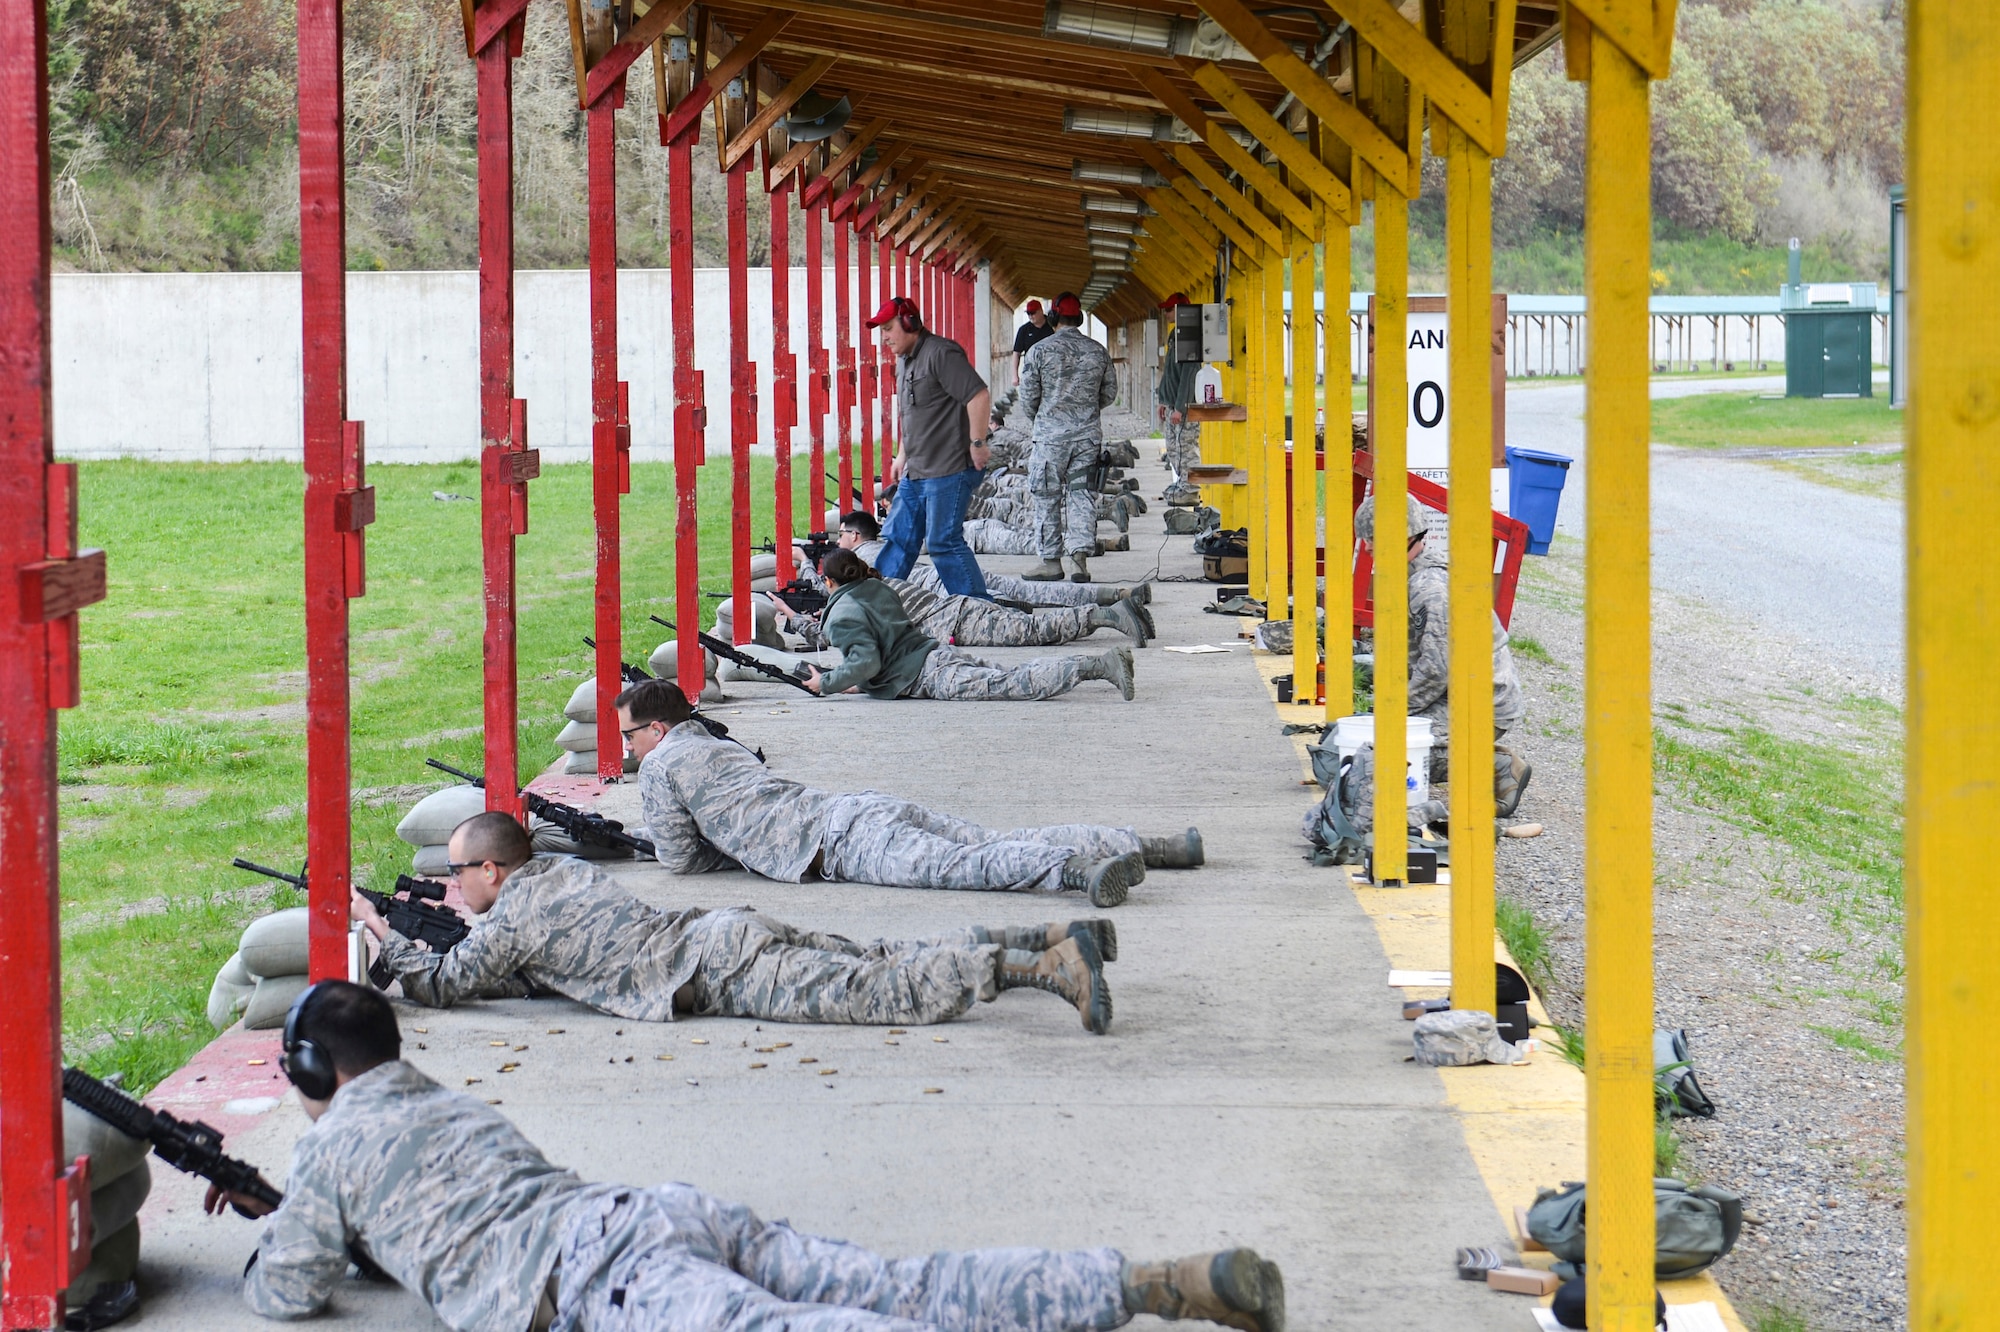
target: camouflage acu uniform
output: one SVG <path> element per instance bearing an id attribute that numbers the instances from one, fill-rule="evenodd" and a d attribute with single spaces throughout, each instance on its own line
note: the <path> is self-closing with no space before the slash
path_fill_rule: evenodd
<path id="1" fill-rule="evenodd" d="M 995 597 L 1042 607 L 1053 606 L 1096 606 L 1098 590 L 1095 586 L 1067 582 L 1036 582 L 1011 575 L 986 573 L 985 578 L 989 592 Z M 942 584 L 931 566 L 921 564 L 914 567 L 906 581 L 942 591 Z"/>
<path id="2" fill-rule="evenodd" d="M 348 1267 L 350 1242 L 426 1303 L 451 1329 L 520 1332 L 547 1306 L 557 1332 L 774 1332 L 781 1327 L 814 1332 L 1075 1332 L 1123 1325 L 1122 1255 L 1115 1251 L 990 1250 L 887 1260 L 850 1244 L 806 1236 L 681 1183 L 642 1188 L 584 1181 L 553 1165 L 498 1111 L 460 1093 L 447 1091 L 407 1064 L 392 1061 L 348 1082 L 295 1146 L 283 1205 L 266 1220 L 244 1290 L 250 1307 L 269 1318 L 300 1319 L 323 1310 Z"/>
<path id="3" fill-rule="evenodd" d="M 993 518 L 976 518 L 967 520 L 962 529 L 968 542 L 976 553 L 1015 555 L 1033 555 L 1038 553 L 1040 547 L 1038 535 Z"/>
<path id="4" fill-rule="evenodd" d="M 1408 632 L 1409 676 L 1408 714 L 1431 718 L 1433 742 L 1430 760 L 1430 781 L 1448 781 L 1450 619 L 1448 569 L 1429 549 L 1420 552 L 1408 575 L 1409 607 Z M 1524 714 L 1523 697 L 1508 645 L 1508 634 L 1495 614 L 1492 620 L 1492 658 L 1496 738 L 1517 725 Z"/>
<path id="5" fill-rule="evenodd" d="M 1171 420 L 1171 413 L 1185 413 L 1192 404 L 1195 378 L 1200 365 L 1174 361 L 1170 341 L 1166 359 L 1156 391 L 1156 401 L 1170 415 L 1163 425 L 1166 464 L 1175 477 L 1163 496 L 1171 504 L 1199 503 L 1199 488 L 1188 480 L 1189 470 L 1200 463 L 1200 424 L 1183 419 L 1177 423 Z"/>
<path id="6" fill-rule="evenodd" d="M 1033 417 L 1033 447 L 1029 468 L 1029 485 L 1039 504 L 1038 553 L 1046 560 L 1056 560 L 1066 552 L 1089 554 L 1094 544 L 1097 502 L 1085 483 L 1101 449 L 1101 415 L 1117 398 L 1116 375 L 1106 349 L 1072 326 L 1038 343 L 1023 361 L 1020 389 L 1022 407 Z"/>
<path id="7" fill-rule="evenodd" d="M 1079 658 L 1071 656 L 1035 658 L 1009 667 L 989 662 L 953 647 L 939 647 L 929 655 L 915 684 L 903 696 L 958 701 L 1037 701 L 1068 693 L 1080 682 Z"/>
<path id="8" fill-rule="evenodd" d="M 444 954 L 430 954 L 392 931 L 381 954 L 412 1001 L 441 1008 L 469 998 L 555 992 L 616 1016 L 649 1021 L 672 1020 L 675 992 L 686 984 L 695 1012 L 781 1021 L 883 1023 L 947 1021 L 992 992 L 996 952 L 967 933 L 944 939 L 862 945 L 834 936 L 798 930 L 747 909 L 662 913 L 623 892 L 598 868 L 576 859 L 535 860 L 509 876 L 495 904 L 457 947 Z"/>
<path id="9" fill-rule="evenodd" d="M 942 643 L 975 646 L 1029 646 L 1065 644 L 1088 636 L 1093 631 L 1088 610 L 1072 607 L 1058 607 L 1030 613 L 998 605 L 992 601 L 951 595 L 928 579 L 887 579 L 902 600 L 910 619 L 928 636 Z"/>
<path id="10" fill-rule="evenodd" d="M 739 865 L 767 878 L 798 883 L 815 871 L 824 878 L 902 887 L 1034 891 L 1059 891 L 1062 865 L 1073 852 L 1100 859 L 1139 849 L 1133 830 L 1074 824 L 999 833 L 880 792 L 833 794 L 800 785 L 773 774 L 739 745 L 717 740 L 695 722 L 674 727 L 640 766 L 639 781 L 644 817 L 661 862 L 681 874 Z"/>

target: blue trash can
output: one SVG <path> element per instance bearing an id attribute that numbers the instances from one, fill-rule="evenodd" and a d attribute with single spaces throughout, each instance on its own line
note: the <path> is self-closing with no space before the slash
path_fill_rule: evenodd
<path id="1" fill-rule="evenodd" d="M 1546 555 L 1554 534 L 1561 495 L 1572 459 L 1566 456 L 1542 451 L 1509 447 L 1506 452 L 1509 468 L 1509 504 L 1511 516 L 1527 525 L 1530 536 L 1526 554 Z"/>

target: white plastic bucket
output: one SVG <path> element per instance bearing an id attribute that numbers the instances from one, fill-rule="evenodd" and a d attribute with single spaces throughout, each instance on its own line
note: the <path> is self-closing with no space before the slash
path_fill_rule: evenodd
<path id="1" fill-rule="evenodd" d="M 1429 799 L 1428 758 L 1432 743 L 1432 721 L 1429 717 L 1411 716 L 1406 719 L 1407 770 L 1406 775 L 1407 804 L 1412 807 Z M 1374 715 L 1340 717 L 1335 724 L 1334 741 L 1340 756 L 1344 759 L 1374 740 Z"/>

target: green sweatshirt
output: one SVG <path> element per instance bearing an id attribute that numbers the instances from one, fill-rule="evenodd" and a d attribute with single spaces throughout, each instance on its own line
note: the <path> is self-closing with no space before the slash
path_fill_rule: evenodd
<path id="1" fill-rule="evenodd" d="M 827 637 L 843 656 L 843 665 L 822 677 L 821 688 L 826 696 L 857 685 L 874 698 L 897 699 L 914 684 L 931 652 L 939 645 L 912 624 L 896 591 L 887 582 L 873 577 L 836 590 L 822 613 L 822 626 Z"/>

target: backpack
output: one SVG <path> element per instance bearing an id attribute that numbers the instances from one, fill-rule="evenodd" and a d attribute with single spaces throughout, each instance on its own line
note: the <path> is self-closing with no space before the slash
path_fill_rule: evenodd
<path id="1" fill-rule="evenodd" d="M 1653 1038 L 1656 1104 L 1672 1117 L 1714 1117 L 1717 1109 L 1696 1080 L 1684 1029 L 1666 1030 L 1655 1030 Z"/>
<path id="2" fill-rule="evenodd" d="M 1341 760 L 1332 742 L 1319 746 L 1308 746 L 1316 776 L 1328 789 L 1318 804 L 1308 811 L 1302 823 L 1302 834 L 1313 848 L 1306 857 L 1315 866 L 1365 865 L 1370 848 L 1372 827 L 1364 827 L 1348 812 L 1354 780 L 1369 780 L 1367 767 L 1357 779 L 1355 754 Z M 1449 865 L 1449 845 L 1447 840 L 1411 837 L 1407 849 L 1436 855 L 1438 866 Z"/>
<path id="3" fill-rule="evenodd" d="M 1743 1211 L 1741 1195 L 1710 1184 L 1691 1189 L 1679 1180 L 1657 1177 L 1654 1182 L 1656 1217 L 1656 1278 L 1667 1281 L 1701 1273 L 1733 1248 L 1741 1232 Z M 1585 1257 L 1586 1186 L 1570 1181 L 1559 1190 L 1542 1189 L 1527 1214 L 1528 1235 L 1546 1248 L 1559 1260 L 1554 1270 L 1565 1278 L 1576 1276 Z"/>

